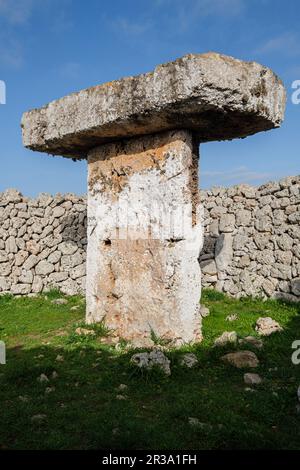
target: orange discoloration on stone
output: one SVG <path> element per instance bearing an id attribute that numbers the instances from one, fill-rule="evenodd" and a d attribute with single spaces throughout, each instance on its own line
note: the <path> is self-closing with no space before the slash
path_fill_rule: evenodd
<path id="1" fill-rule="evenodd" d="M 100 182 L 103 190 L 110 192 L 115 200 L 118 193 L 124 189 L 130 176 L 137 173 L 143 174 L 152 169 L 156 169 L 162 173 L 164 172 L 164 168 L 167 155 L 172 151 L 175 155 L 179 152 L 182 145 L 182 141 L 170 138 L 157 147 L 151 146 L 144 148 L 143 139 L 135 139 L 113 144 L 104 145 L 92 151 L 89 157 L 89 187 L 92 192 L 96 183 Z"/>

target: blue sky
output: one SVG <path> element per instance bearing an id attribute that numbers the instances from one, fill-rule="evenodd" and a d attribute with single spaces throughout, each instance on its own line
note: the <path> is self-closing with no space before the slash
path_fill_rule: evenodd
<path id="1" fill-rule="evenodd" d="M 172 60 L 185 54 L 215 51 L 246 60 L 255 60 L 272 68 L 284 81 L 289 95 L 285 122 L 281 129 L 255 135 L 244 140 L 208 143 L 201 146 L 200 185 L 205 188 L 215 185 L 229 185 L 242 182 L 256 184 L 286 176 L 300 173 L 299 154 L 299 137 L 300 105 L 291 104 L 292 82 L 300 79 L 300 52 L 299 1 L 293 0 L 162 0 L 0 0 L 0 79 L 7 83 L 7 105 L 0 105 L 0 192 L 9 187 L 16 187 L 26 195 L 35 195 L 41 192 L 74 192 L 80 194 L 86 192 L 86 162 L 75 162 L 59 157 L 51 157 L 24 149 L 21 142 L 20 121 L 22 113 L 77 90 L 129 75 L 133 75 L 152 70 L 157 64 Z"/>

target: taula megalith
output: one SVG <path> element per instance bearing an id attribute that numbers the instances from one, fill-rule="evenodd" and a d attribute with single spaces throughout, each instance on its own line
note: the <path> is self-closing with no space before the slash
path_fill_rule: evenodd
<path id="1" fill-rule="evenodd" d="M 199 144 L 208 141 L 240 138 L 280 126 L 284 115 L 285 91 L 281 82 L 271 70 L 254 62 L 245 62 L 214 53 L 198 55 L 188 55 L 172 62 L 160 65 L 152 72 L 111 82 L 75 93 L 53 102 L 42 108 L 25 113 L 22 120 L 23 141 L 26 148 L 77 159 L 87 158 L 88 163 L 88 230 L 87 279 L 87 322 L 103 321 L 120 336 L 136 344 L 147 345 L 153 333 L 157 336 L 172 340 L 177 344 L 201 340 L 201 320 L 199 310 L 201 279 L 198 257 L 202 246 L 202 215 L 198 192 L 198 174 Z"/>

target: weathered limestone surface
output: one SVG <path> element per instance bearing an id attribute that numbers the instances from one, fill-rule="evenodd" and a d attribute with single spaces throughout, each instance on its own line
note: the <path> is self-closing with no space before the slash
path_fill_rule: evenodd
<path id="1" fill-rule="evenodd" d="M 33 150 L 77 158 L 85 158 L 90 150 L 101 143 L 146 134 L 151 134 L 165 130 L 186 128 L 192 130 L 200 142 L 228 139 L 243 137 L 279 126 L 283 118 L 285 103 L 285 91 L 281 81 L 271 70 L 254 62 L 245 62 L 215 53 L 187 55 L 172 62 L 160 65 L 152 72 L 133 77 L 128 77 L 78 92 L 52 102 L 45 107 L 25 113 L 22 120 L 23 136 L 24 145 Z"/>
<path id="2" fill-rule="evenodd" d="M 89 152 L 89 182 L 88 211 L 89 225 L 87 263 L 87 318 L 89 322 L 103 321 L 120 336 L 129 340 L 140 343 L 142 339 L 150 338 L 152 330 L 156 336 L 170 339 L 178 343 L 193 341 L 201 337 L 199 303 L 201 288 L 201 277 L 198 259 L 202 245 L 202 233 L 197 183 L 198 147 L 194 145 L 192 135 L 185 131 L 176 131 L 101 146 Z"/>

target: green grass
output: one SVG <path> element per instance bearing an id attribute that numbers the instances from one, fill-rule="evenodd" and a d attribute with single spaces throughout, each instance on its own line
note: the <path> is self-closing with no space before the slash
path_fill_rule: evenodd
<path id="1" fill-rule="evenodd" d="M 156 371 L 142 374 L 130 365 L 129 361 L 133 351 L 127 350 L 125 341 L 117 348 L 102 341 L 108 333 L 103 324 L 93 328 L 97 335 L 83 338 L 75 333 L 77 326 L 83 327 L 85 304 L 81 297 L 68 297 L 67 305 L 52 305 L 51 300 L 62 295 L 56 292 L 34 298 L 0 297 L 0 339 L 5 341 L 7 348 L 7 365 L 0 365 L 0 449 L 173 449 L 300 449 L 300 416 L 297 412 L 297 389 L 300 384 L 300 367 L 291 364 L 292 341 L 300 338 L 300 306 L 277 301 L 264 301 L 249 299 L 235 300 L 213 291 L 205 290 L 202 295 L 202 303 L 210 308 L 211 315 L 203 320 L 204 340 L 200 344 L 166 352 L 171 361 L 172 375 L 167 378 Z M 261 362 L 257 371 L 264 379 L 263 384 L 248 392 L 242 378 L 245 372 L 222 363 L 219 357 L 235 347 L 213 348 L 214 339 L 224 331 L 236 331 L 240 337 L 256 334 L 254 329 L 256 318 L 269 315 L 284 327 L 284 331 L 265 338 L 263 351 L 256 352 Z M 179 365 L 180 355 L 185 351 L 194 352 L 200 361 L 194 369 L 186 369 Z M 198 427 L 191 427 L 188 417 L 198 418 L 202 424 Z M 47 415 L 42 422 L 32 422 L 30 418 L 38 414 Z M 226 316 L 233 313 L 238 314 L 238 321 L 226 322 Z M 36 379 L 43 373 L 49 377 L 49 383 L 41 383 Z M 117 390 L 121 383 L 128 386 L 124 391 Z M 47 387 L 56 387 L 49 393 L 44 393 Z M 126 396 L 125 400 L 116 399 L 119 394 Z M 79 310 L 71 311 L 73 305 L 79 305 Z M 55 360 L 58 355 L 63 356 L 63 362 Z M 52 379 L 53 371 L 57 372 L 58 378 Z"/>

